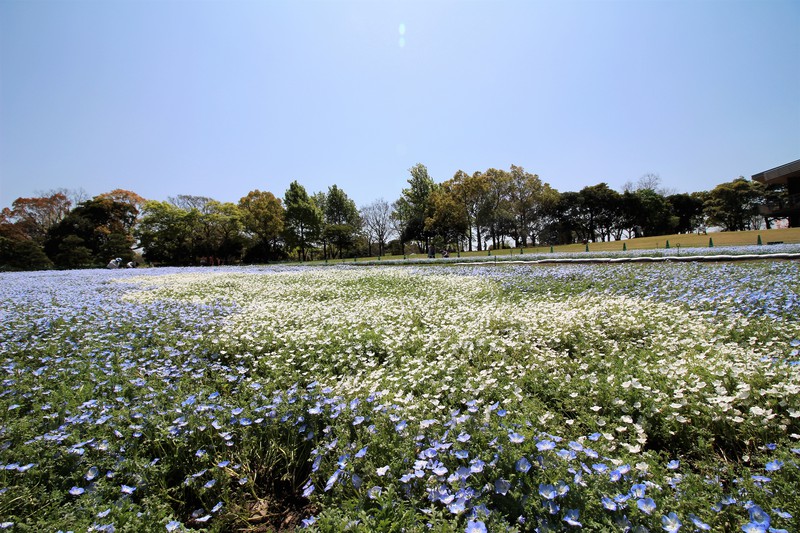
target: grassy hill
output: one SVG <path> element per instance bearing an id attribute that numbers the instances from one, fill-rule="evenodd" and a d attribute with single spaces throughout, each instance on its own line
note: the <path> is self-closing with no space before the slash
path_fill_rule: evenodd
<path id="1" fill-rule="evenodd" d="M 759 235 L 763 245 L 773 242 L 790 243 L 800 243 L 800 228 L 780 229 L 733 232 L 718 232 L 706 234 L 677 234 L 637 238 L 620 241 L 589 243 L 589 251 L 623 251 L 623 244 L 627 250 L 660 249 L 665 248 L 668 241 L 671 248 L 683 248 L 708 247 L 711 239 L 715 247 L 724 246 L 744 246 L 757 244 Z M 490 252 L 494 255 L 504 255 L 526 253 L 545 253 L 550 251 L 550 246 L 498 250 Z M 584 244 L 553 246 L 553 252 L 582 252 L 587 248 Z M 462 252 L 460 257 L 484 256 L 488 253 L 484 252 Z M 383 256 L 381 260 L 402 259 L 402 256 Z M 417 259 L 426 257 L 426 254 L 412 254 L 407 257 Z M 358 261 L 378 260 L 378 257 L 359 257 Z"/>

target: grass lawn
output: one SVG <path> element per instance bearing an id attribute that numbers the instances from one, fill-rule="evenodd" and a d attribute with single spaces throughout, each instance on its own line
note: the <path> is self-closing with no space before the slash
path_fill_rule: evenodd
<path id="1" fill-rule="evenodd" d="M 589 243 L 589 250 L 593 252 L 618 252 L 623 250 L 623 243 L 627 250 L 664 249 L 668 241 L 671 248 L 685 248 L 708 247 L 712 239 L 714 247 L 725 246 L 736 246 L 757 245 L 759 235 L 764 245 L 771 242 L 780 242 L 788 244 L 800 243 L 800 228 L 780 229 L 733 232 L 718 232 L 707 234 L 677 234 L 637 238 L 620 241 Z M 516 255 L 522 253 L 550 253 L 550 246 L 534 247 L 507 249 L 491 253 L 495 255 Z M 587 246 L 583 244 L 553 246 L 553 252 L 584 252 Z M 397 255 L 388 255 L 380 258 L 376 256 L 370 257 L 360 257 L 355 261 L 396 260 L 404 258 Z M 462 252 L 461 257 L 485 256 L 488 252 L 479 252 Z M 425 258 L 426 254 L 409 254 L 408 259 L 418 259 Z M 322 261 L 315 261 L 308 264 L 325 263 Z M 353 261 L 352 257 L 344 261 Z M 437 258 L 442 256 L 437 251 Z M 450 257 L 456 257 L 454 252 Z"/>

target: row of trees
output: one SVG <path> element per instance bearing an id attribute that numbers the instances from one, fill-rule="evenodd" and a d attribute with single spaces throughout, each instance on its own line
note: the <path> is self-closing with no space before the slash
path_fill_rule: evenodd
<path id="1" fill-rule="evenodd" d="M 147 201 L 132 191 L 117 190 L 89 199 L 69 191 L 53 191 L 35 198 L 20 198 L 0 213 L 0 269 L 72 268 L 105 265 L 111 258 L 134 260 L 140 252 L 148 263 L 177 265 L 264 262 L 294 258 L 302 260 L 422 252 L 434 249 L 479 250 L 630 238 L 640 236 L 700 231 L 711 225 L 726 230 L 754 229 L 775 222 L 758 214 L 760 205 L 777 200 L 785 191 L 765 188 L 762 184 L 741 178 L 719 185 L 710 191 L 679 194 L 662 189 L 657 175 L 648 175 L 616 192 L 605 183 L 585 187 L 579 191 L 561 193 L 524 168 L 512 165 L 509 170 L 490 169 L 469 174 L 459 170 L 451 179 L 436 183 L 422 163 L 411 168 L 407 186 L 392 205 L 382 198 L 360 208 L 335 184 L 326 191 L 310 194 L 295 180 L 280 199 L 270 192 L 253 190 L 234 204 L 200 196 L 182 195 L 163 201 Z"/>
<path id="2" fill-rule="evenodd" d="M 422 164 L 410 169 L 409 188 L 403 190 L 400 198 L 394 205 L 393 218 L 398 224 L 402 242 L 415 242 L 422 248 L 454 245 L 467 250 L 518 246 L 618 240 L 646 235 L 697 232 L 711 226 L 731 231 L 769 227 L 774 221 L 761 215 L 758 207 L 786 193 L 780 189 L 766 190 L 761 183 L 740 178 L 719 185 L 710 191 L 678 194 L 661 188 L 658 175 L 646 175 L 635 183 L 627 183 L 622 192 L 615 191 L 605 183 L 584 187 L 581 191 L 560 193 L 535 175 L 513 165 L 508 171 L 491 168 L 471 175 L 459 170 L 452 179 L 436 185 Z"/>

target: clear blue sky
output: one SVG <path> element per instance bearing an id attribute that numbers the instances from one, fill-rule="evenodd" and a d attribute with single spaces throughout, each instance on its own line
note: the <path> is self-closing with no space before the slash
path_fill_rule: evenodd
<path id="1" fill-rule="evenodd" d="M 178 194 L 195 194 L 233 202 L 255 188 L 281 196 L 295 178 L 311 193 L 337 183 L 359 206 L 381 197 L 392 202 L 407 184 L 409 167 L 423 162 L 437 183 L 451 178 L 457 170 L 473 171 L 521 165 L 562 192 L 605 181 L 615 188 L 646 173 L 660 174 L 663 185 L 682 192 L 702 190 L 800 158 L 800 3 L 796 1 L 415 1 L 250 1 L 0 0 L 0 207 L 9 206 L 15 198 L 55 188 L 85 189 L 91 196 L 121 187 L 159 201 Z"/>

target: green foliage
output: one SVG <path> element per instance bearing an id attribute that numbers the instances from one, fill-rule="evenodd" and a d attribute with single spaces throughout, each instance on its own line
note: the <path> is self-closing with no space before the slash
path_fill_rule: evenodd
<path id="1" fill-rule="evenodd" d="M 280 199 L 276 198 L 272 193 L 255 190 L 239 200 L 239 207 L 241 215 L 241 220 L 245 230 L 256 237 L 255 249 L 262 248 L 261 260 L 274 259 L 277 248 L 277 241 L 284 231 L 284 212 Z M 249 254 L 251 259 L 257 258 L 259 254 Z"/>
<path id="2" fill-rule="evenodd" d="M 763 203 L 765 193 L 763 184 L 740 177 L 732 181 L 720 184 L 710 191 L 704 205 L 704 209 L 710 224 L 720 226 L 727 231 L 739 231 L 754 228 L 754 221 L 758 221 L 758 206 Z"/>
<path id="3" fill-rule="evenodd" d="M 301 260 L 307 259 L 307 251 L 321 236 L 323 220 L 323 215 L 320 205 L 309 197 L 304 187 L 294 180 L 285 193 L 284 200 L 286 206 L 284 239 L 290 249 L 298 249 Z"/>
<path id="4" fill-rule="evenodd" d="M 134 242 L 132 232 L 138 213 L 135 207 L 128 203 L 116 201 L 110 198 L 97 197 L 81 204 L 70 212 L 63 220 L 49 229 L 44 245 L 47 255 L 52 258 L 56 266 L 68 268 L 87 266 L 103 266 L 115 257 L 121 257 L 125 263 L 135 258 L 132 249 Z"/>
<path id="5" fill-rule="evenodd" d="M 323 204 L 324 225 L 322 231 L 322 237 L 331 248 L 331 256 L 337 256 L 341 258 L 353 247 L 357 235 L 361 228 L 361 219 L 354 201 L 349 198 L 344 191 L 333 185 L 325 196 Z"/>
<path id="6" fill-rule="evenodd" d="M 195 253 L 192 227 L 199 214 L 197 211 L 187 211 L 167 202 L 160 202 L 152 201 L 145 204 L 142 218 L 136 230 L 136 235 L 144 252 L 144 256 L 148 261 L 160 264 L 188 264 L 194 261 Z"/>
<path id="7" fill-rule="evenodd" d="M 41 244 L 29 239 L 21 239 L 17 240 L 0 235 L 0 270 L 35 270 L 48 269 L 53 267 L 53 262 L 47 257 Z"/>
<path id="8" fill-rule="evenodd" d="M 426 167 L 419 163 L 408 170 L 411 176 L 408 180 L 409 187 L 402 190 L 401 197 L 394 203 L 395 217 L 400 228 L 400 240 L 404 242 L 415 241 L 427 251 L 430 235 L 425 226 L 426 219 L 432 215 L 431 196 L 438 186 L 429 175 Z"/>

